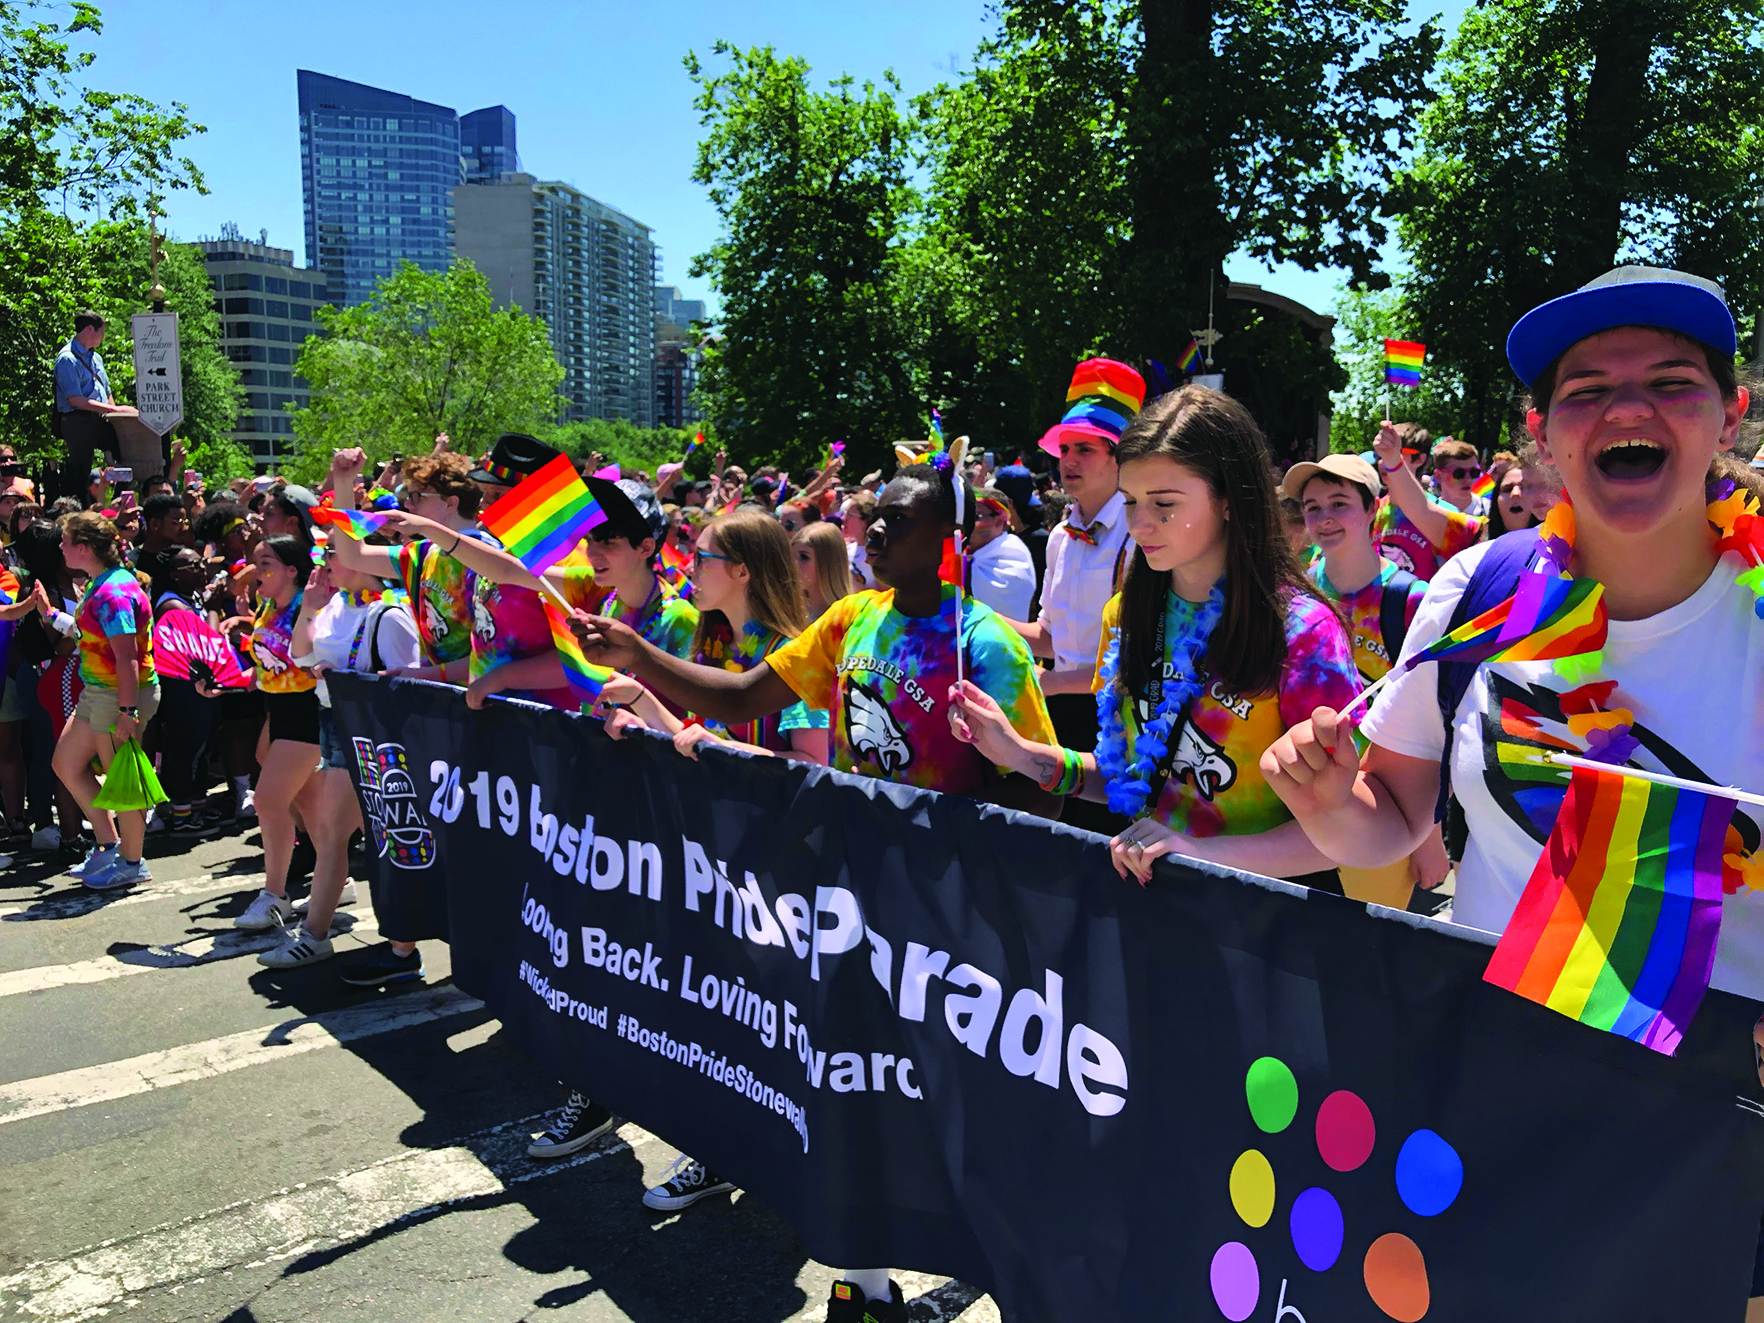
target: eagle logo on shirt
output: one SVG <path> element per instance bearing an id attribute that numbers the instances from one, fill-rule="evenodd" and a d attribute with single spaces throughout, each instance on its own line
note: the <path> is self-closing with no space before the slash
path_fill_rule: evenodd
<path id="1" fill-rule="evenodd" d="M 877 765 L 885 776 L 891 776 L 906 768 L 914 757 L 903 731 L 886 702 L 873 690 L 861 682 L 851 681 L 847 687 L 845 709 L 847 743 L 856 756 Z"/>
<path id="2" fill-rule="evenodd" d="M 473 602 L 474 633 L 485 647 L 494 644 L 497 634 L 496 624 L 489 605 L 489 597 L 475 595 Z"/>
<path id="3" fill-rule="evenodd" d="M 1186 778 L 1191 779 L 1202 799 L 1210 802 L 1236 782 L 1237 766 L 1224 754 L 1224 748 L 1191 721 L 1184 722 L 1169 775 L 1177 784 Z"/>

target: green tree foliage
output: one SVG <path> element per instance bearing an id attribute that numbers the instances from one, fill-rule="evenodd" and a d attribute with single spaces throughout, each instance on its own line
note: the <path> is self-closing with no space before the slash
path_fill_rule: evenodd
<path id="1" fill-rule="evenodd" d="M 699 389 L 715 425 L 737 458 L 775 457 L 786 467 L 815 463 L 835 440 L 849 440 L 854 466 L 879 462 L 894 439 L 924 434 L 924 407 L 917 396 L 899 304 L 903 229 L 916 203 L 907 181 L 913 141 L 912 125 L 896 103 L 892 77 L 883 88 L 839 78 L 822 91 L 811 88 L 807 63 L 763 48 L 742 51 L 720 41 L 713 51 L 727 66 L 714 74 L 689 54 L 685 66 L 700 90 L 696 102 L 705 130 L 694 173 L 724 222 L 725 238 L 693 262 L 692 275 L 711 277 L 722 300 L 719 336 L 708 346 Z"/>
<path id="2" fill-rule="evenodd" d="M 586 460 L 595 454 L 633 474 L 640 469 L 655 477 L 661 464 L 681 461 L 697 429 L 645 428 L 621 419 L 593 419 L 562 424 L 537 433 L 540 439 L 578 460 Z M 708 475 L 715 450 L 715 444 L 708 441 L 693 454 L 690 468 L 694 476 Z"/>
<path id="3" fill-rule="evenodd" d="M 438 433 L 449 434 L 454 450 L 479 455 L 505 430 L 535 432 L 556 418 L 563 402 L 556 393 L 563 379 L 545 324 L 514 309 L 495 310 L 487 282 L 468 260 L 459 259 L 445 272 L 425 272 L 408 262 L 378 286 L 369 302 L 343 310 L 320 306 L 316 314 L 324 333 L 307 339 L 294 368 L 310 385 L 310 405 L 292 413 L 299 451 L 290 472 L 305 479 L 323 476 L 334 450 L 359 445 L 377 462 L 398 454 L 428 454 Z"/>
<path id="4" fill-rule="evenodd" d="M 1461 374 L 1437 360 L 1430 345 L 1419 388 L 1385 388 L 1385 339 L 1421 340 L 1402 286 L 1374 291 L 1361 286 L 1344 287 L 1336 302 L 1335 346 L 1349 380 L 1335 395 L 1331 427 L 1331 450 L 1357 453 L 1369 449 L 1388 402 L 1392 419 L 1420 423 L 1437 436 L 1460 435 L 1465 402 Z"/>
<path id="5" fill-rule="evenodd" d="M 8 351 L 0 357 L 0 415 L 7 419 L 9 439 L 29 453 L 56 453 L 50 427 L 53 358 L 72 333 L 72 314 L 86 302 L 101 302 L 109 290 L 131 311 L 146 310 L 147 282 L 123 295 L 116 274 L 93 264 L 113 250 L 102 233 L 93 233 L 80 217 L 105 217 L 121 223 L 140 216 L 146 197 L 184 188 L 203 189 L 200 172 L 178 149 L 184 138 L 204 131 L 179 103 L 163 108 L 135 95 L 96 90 L 85 84 L 95 54 L 74 51 L 69 38 L 89 40 L 103 31 L 98 8 L 78 0 L 65 8 L 0 1 L 0 339 Z M 142 233 L 140 270 L 145 270 L 145 237 Z"/>
<path id="6" fill-rule="evenodd" d="M 1764 228 L 1755 204 L 1764 185 L 1764 77 L 1760 77 L 1760 0 L 1690 0 L 1671 6 L 1632 0 L 1487 0 L 1469 10 L 1442 63 L 1441 96 L 1424 114 L 1422 149 L 1397 188 L 1403 247 L 1414 269 L 1410 296 L 1417 334 L 1464 376 L 1469 437 L 1485 447 L 1500 439 L 1518 401 L 1504 353 L 1505 334 L 1522 313 L 1618 264 L 1639 263 L 1688 269 L 1725 284 L 1737 312 L 1757 317 L 1764 269 Z"/>

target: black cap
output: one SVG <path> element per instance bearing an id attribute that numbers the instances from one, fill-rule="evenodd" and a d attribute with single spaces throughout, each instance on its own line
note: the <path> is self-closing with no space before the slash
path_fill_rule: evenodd
<path id="1" fill-rule="evenodd" d="M 508 432 L 499 436 L 489 455 L 469 476 L 474 481 L 514 486 L 560 455 L 560 451 L 526 434 Z"/>

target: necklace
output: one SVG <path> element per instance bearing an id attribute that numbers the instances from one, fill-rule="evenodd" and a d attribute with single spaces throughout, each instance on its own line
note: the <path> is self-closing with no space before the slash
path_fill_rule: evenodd
<path id="1" fill-rule="evenodd" d="M 1113 630 L 1099 675 L 1103 683 L 1097 694 L 1099 738 L 1095 753 L 1098 769 L 1104 778 L 1110 811 L 1135 818 L 1145 811 L 1152 790 L 1151 778 L 1166 754 L 1172 729 L 1189 702 L 1200 692 L 1199 662 L 1224 609 L 1223 580 L 1215 584 L 1206 602 L 1197 606 L 1177 596 L 1173 589 L 1154 642 L 1156 668 L 1165 662 L 1165 622 L 1171 614 L 1177 616 L 1178 628 L 1169 645 L 1170 680 L 1166 683 L 1154 672 L 1155 713 L 1138 731 L 1129 764 L 1123 712 L 1131 700 L 1119 678 L 1121 630 Z"/>

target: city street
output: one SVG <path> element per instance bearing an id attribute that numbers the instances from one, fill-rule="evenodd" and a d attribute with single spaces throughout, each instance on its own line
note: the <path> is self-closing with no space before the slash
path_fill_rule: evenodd
<path id="1" fill-rule="evenodd" d="M 576 1156 L 545 1165 L 525 1156 L 527 1139 L 561 1098 L 556 1082 L 504 1039 L 497 1021 L 450 983 L 447 948 L 426 946 L 427 980 L 378 994 L 345 987 L 326 963 L 296 971 L 268 971 L 254 960 L 274 939 L 231 927 L 262 882 L 256 825 L 196 844 L 150 837 L 153 883 L 124 893 L 86 893 L 47 857 L 22 859 L 0 875 L 0 1320 L 55 1321 L 124 1316 L 147 1323 L 328 1321 L 576 1319 L 756 1323 L 823 1319 L 831 1270 L 807 1259 L 791 1228 L 754 1198 L 717 1196 L 677 1215 L 649 1212 L 639 1200 L 678 1151 L 631 1122 Z M 908 1274 L 901 1279 L 917 1322 L 997 1320 L 991 1301 L 961 1283 Z M 364 882 L 359 903 L 340 913 L 339 960 L 378 940 Z"/>

